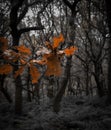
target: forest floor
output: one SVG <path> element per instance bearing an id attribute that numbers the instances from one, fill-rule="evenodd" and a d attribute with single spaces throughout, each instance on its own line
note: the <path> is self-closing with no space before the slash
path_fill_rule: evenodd
<path id="1" fill-rule="evenodd" d="M 59 113 L 54 113 L 48 102 L 40 105 L 38 105 L 35 102 L 29 103 L 24 104 L 24 114 L 21 116 L 15 116 L 12 107 L 13 109 L 13 106 L 5 102 L 0 104 L 0 130 L 111 130 L 111 105 L 106 105 L 106 97 L 99 98 L 96 96 L 92 98 L 88 97 L 79 97 L 79 98 L 72 96 L 66 96 L 68 97 L 64 97 L 61 103 L 61 109 Z"/>

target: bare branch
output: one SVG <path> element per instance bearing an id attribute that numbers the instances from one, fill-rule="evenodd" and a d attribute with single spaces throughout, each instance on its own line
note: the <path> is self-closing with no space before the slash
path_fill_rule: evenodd
<path id="1" fill-rule="evenodd" d="M 79 2 L 82 0 L 75 0 L 72 5 L 68 0 L 63 0 L 64 4 L 70 8 L 72 12 L 77 11 L 75 10 L 78 3 Z"/>
<path id="2" fill-rule="evenodd" d="M 71 3 L 67 0 L 63 0 L 64 4 L 67 5 L 71 10 L 72 6 Z"/>
<path id="3" fill-rule="evenodd" d="M 28 7 L 30 7 L 36 4 L 39 4 L 45 2 L 42 0 L 39 0 L 35 1 L 31 3 L 28 4 Z"/>
<path id="4" fill-rule="evenodd" d="M 17 22 L 17 24 L 19 24 L 23 18 L 24 18 L 28 10 L 28 6 L 27 5 L 19 16 Z"/>
<path id="5" fill-rule="evenodd" d="M 43 30 L 45 28 L 42 26 L 38 27 L 29 27 L 20 29 L 19 32 L 20 34 L 34 30 Z"/>

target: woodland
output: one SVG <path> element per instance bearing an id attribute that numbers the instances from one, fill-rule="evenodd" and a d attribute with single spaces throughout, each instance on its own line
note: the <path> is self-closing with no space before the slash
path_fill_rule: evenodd
<path id="1" fill-rule="evenodd" d="M 0 0 L 0 130 L 111 130 L 111 0 L 4 0 Z"/>

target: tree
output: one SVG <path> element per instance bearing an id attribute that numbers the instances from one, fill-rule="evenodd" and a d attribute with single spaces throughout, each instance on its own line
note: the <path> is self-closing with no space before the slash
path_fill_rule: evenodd
<path id="1" fill-rule="evenodd" d="M 11 5 L 10 18 L 10 23 L 11 33 L 13 40 L 13 46 L 18 46 L 19 44 L 19 42 L 21 34 L 26 33 L 24 32 L 28 32 L 32 30 L 41 30 L 45 27 L 41 26 L 39 26 L 22 28 L 18 29 L 18 26 L 19 24 L 25 16 L 30 6 L 34 5 L 35 4 L 39 4 L 44 3 L 43 1 L 36 1 L 27 3 L 29 2 L 26 0 L 27 1 L 23 0 L 12 0 L 10 1 Z M 22 90 L 21 85 L 22 87 L 21 80 L 20 76 L 18 76 L 15 81 L 16 86 L 15 97 L 15 111 L 18 115 L 19 114 L 22 112 Z M 15 66 L 14 69 L 16 71 L 18 70 L 18 66 Z M 45 3 L 46 4 L 50 3 L 50 1 L 45 1 Z M 18 64 L 18 60 L 17 63 L 15 64 Z"/>
<path id="2" fill-rule="evenodd" d="M 105 0 L 106 10 L 107 20 L 109 31 L 109 36 L 108 49 L 109 47 L 108 51 L 109 49 L 108 54 L 108 99 L 111 103 L 111 42 L 110 44 L 111 40 L 111 10 L 110 5 L 111 7 L 111 1 Z"/>
<path id="3" fill-rule="evenodd" d="M 10 9 L 10 5 L 8 1 L 2 2 L 4 1 L 0 1 L 1 6 L 0 11 L 0 15 L 1 19 L 0 24 L 0 36 L 6 36 L 10 34 L 8 34 L 9 32 L 9 21 L 8 17 L 9 13 L 8 13 Z"/>
<path id="4" fill-rule="evenodd" d="M 71 68 L 71 64 L 72 56 L 68 56 L 66 60 L 67 60 L 66 63 L 64 71 L 64 78 L 62 80 L 61 86 L 58 92 L 55 97 L 53 103 L 54 101 L 53 106 L 53 110 L 56 112 L 58 112 L 60 108 L 60 103 L 65 92 L 66 86 L 67 88 L 68 81 L 70 77 Z M 63 0 L 63 1 L 66 5 L 71 10 L 70 23 L 71 32 L 70 36 L 71 44 L 74 45 L 74 36 L 75 32 L 74 34 L 75 26 L 75 22 L 74 24 L 75 20 L 75 19 L 77 11 L 76 9 L 78 8 L 76 8 L 77 4 L 81 1 L 79 0 L 77 0 L 72 3 L 72 4 L 68 1 L 67 0 Z"/>

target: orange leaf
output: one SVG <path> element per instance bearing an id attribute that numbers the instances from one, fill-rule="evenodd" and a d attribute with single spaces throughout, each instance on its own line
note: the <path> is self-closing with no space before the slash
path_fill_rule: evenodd
<path id="1" fill-rule="evenodd" d="M 6 38 L 2 37 L 0 37 L 0 49 L 2 52 L 8 49 L 8 40 Z"/>
<path id="2" fill-rule="evenodd" d="M 77 49 L 77 47 L 71 46 L 71 47 L 64 49 L 64 54 L 65 52 L 66 56 L 70 56 L 74 54 L 74 53 Z"/>
<path id="3" fill-rule="evenodd" d="M 33 85 L 34 84 L 37 83 L 39 78 L 40 74 L 37 68 L 32 64 L 30 64 L 30 73 L 32 80 Z"/>
<path id="4" fill-rule="evenodd" d="M 64 42 L 64 38 L 62 34 L 61 33 L 58 37 L 54 37 L 53 40 L 53 47 L 54 49 L 58 47 L 61 42 Z"/>
<path id="5" fill-rule="evenodd" d="M 23 72 L 25 68 L 25 66 L 21 66 L 17 71 L 16 70 L 14 75 L 15 79 L 16 77 L 22 73 L 23 73 Z"/>
<path id="6" fill-rule="evenodd" d="M 20 58 L 20 63 L 23 65 L 27 64 L 27 62 L 25 60 L 21 59 Z"/>
<path id="7" fill-rule="evenodd" d="M 21 46 L 16 46 L 16 49 L 21 53 L 25 54 L 30 55 L 31 53 L 30 49 L 23 45 L 19 45 Z"/>
<path id="8" fill-rule="evenodd" d="M 5 65 L 0 65 L 0 74 L 6 74 L 6 75 L 12 72 L 13 69 L 11 65 L 9 64 L 3 64 Z"/>
<path id="9" fill-rule="evenodd" d="M 50 54 L 47 58 L 47 69 L 45 75 L 49 76 L 53 75 L 56 76 L 60 76 L 62 72 L 62 69 L 60 61 L 56 55 L 52 54 Z"/>

